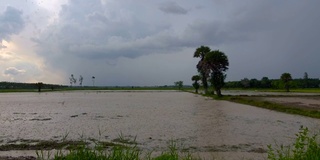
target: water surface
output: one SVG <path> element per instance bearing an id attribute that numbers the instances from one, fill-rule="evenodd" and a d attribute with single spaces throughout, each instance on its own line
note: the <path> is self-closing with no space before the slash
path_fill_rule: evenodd
<path id="1" fill-rule="evenodd" d="M 25 93 L 0 93 L 0 137 L 3 144 L 16 140 L 23 139 L 48 140 L 60 140 L 67 134 L 69 139 L 90 138 L 108 141 L 118 138 L 120 134 L 132 138 L 136 136 L 139 147 L 148 150 L 163 151 L 170 140 L 174 140 L 182 147 L 201 156 L 231 159 L 247 158 L 262 159 L 266 157 L 265 153 L 268 144 L 281 143 L 287 144 L 292 142 L 301 125 L 305 126 L 316 132 L 320 124 L 320 120 L 296 115 L 292 115 L 235 103 L 214 100 L 190 93 L 171 91 L 118 91 L 114 92 L 108 91 L 77 91 L 71 92 Z"/>

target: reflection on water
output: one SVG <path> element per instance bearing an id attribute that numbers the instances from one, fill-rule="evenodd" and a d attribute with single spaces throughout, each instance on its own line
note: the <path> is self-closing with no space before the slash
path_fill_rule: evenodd
<path id="1" fill-rule="evenodd" d="M 10 93 L 0 94 L 0 137 L 3 144 L 13 140 L 22 139 L 51 140 L 60 139 L 68 133 L 68 139 L 78 139 L 82 137 L 106 140 L 112 140 L 118 137 L 120 133 L 132 137 L 136 136 L 139 147 L 150 150 L 161 151 L 166 147 L 168 141 L 174 140 L 192 152 L 198 153 L 202 156 L 226 156 L 230 159 L 237 159 L 241 157 L 253 157 L 257 159 L 265 157 L 265 152 L 268 144 L 281 143 L 287 144 L 292 142 L 301 125 L 308 127 L 314 131 L 320 126 L 320 120 L 295 115 L 291 115 L 254 107 L 222 101 L 218 101 L 189 93 L 169 91 L 155 92 L 148 91 L 140 92 L 117 92 L 95 91 L 79 91 L 73 92 L 27 93 Z"/>

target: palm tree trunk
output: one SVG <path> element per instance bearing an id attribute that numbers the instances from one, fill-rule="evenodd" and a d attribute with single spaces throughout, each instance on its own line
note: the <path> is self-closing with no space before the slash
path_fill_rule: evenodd
<path id="1" fill-rule="evenodd" d="M 216 94 L 217 92 L 218 97 L 222 97 L 221 90 L 222 89 L 216 89 Z"/>

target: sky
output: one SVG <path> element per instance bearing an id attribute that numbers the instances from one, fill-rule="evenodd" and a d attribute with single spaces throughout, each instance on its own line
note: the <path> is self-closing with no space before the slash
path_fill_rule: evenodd
<path id="1" fill-rule="evenodd" d="M 0 0 L 0 81 L 25 82 L 40 82 L 58 84 L 69 84 L 69 78 L 72 73 L 76 79 L 83 75 L 83 85 L 93 85 L 92 76 L 96 77 L 94 83 L 98 86 L 151 86 L 172 85 L 176 81 L 182 81 L 186 84 L 191 84 L 191 77 L 197 73 L 196 65 L 200 59 L 193 58 L 194 51 L 202 45 L 208 46 L 213 50 L 219 50 L 225 53 L 228 57 L 230 65 L 227 73 L 227 81 L 233 81 L 245 78 L 253 78 L 260 79 L 265 76 L 274 79 L 279 78 L 283 72 L 291 73 L 293 78 L 302 78 L 306 71 L 310 78 L 320 78 L 320 56 L 320 17 L 320 0 L 310 0 L 306 1 L 296 0 L 231 0 L 227 1 L 221 0 L 159 0 L 155 1 L 145 0 L 14 0 Z"/>

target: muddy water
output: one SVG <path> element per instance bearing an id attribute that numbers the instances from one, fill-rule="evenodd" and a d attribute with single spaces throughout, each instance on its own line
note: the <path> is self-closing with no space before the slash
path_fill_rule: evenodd
<path id="1" fill-rule="evenodd" d="M 46 140 L 58 140 L 67 135 L 67 139 L 91 138 L 109 141 L 118 138 L 120 134 L 127 137 L 137 137 L 137 141 L 142 149 L 161 151 L 166 147 L 168 141 L 173 140 L 186 149 L 207 158 L 217 158 L 234 159 L 245 158 L 264 159 L 266 156 L 265 152 L 268 144 L 287 144 L 292 142 L 295 134 L 301 125 L 308 127 L 316 133 L 320 125 L 320 120 L 295 115 L 291 115 L 254 107 L 222 101 L 218 101 L 189 93 L 170 91 L 152 91 L 130 92 L 120 91 L 116 92 L 96 91 L 78 91 L 73 92 L 27 93 L 10 93 L 0 94 L 0 142 L 4 144 L 16 140 L 23 139 Z"/>

